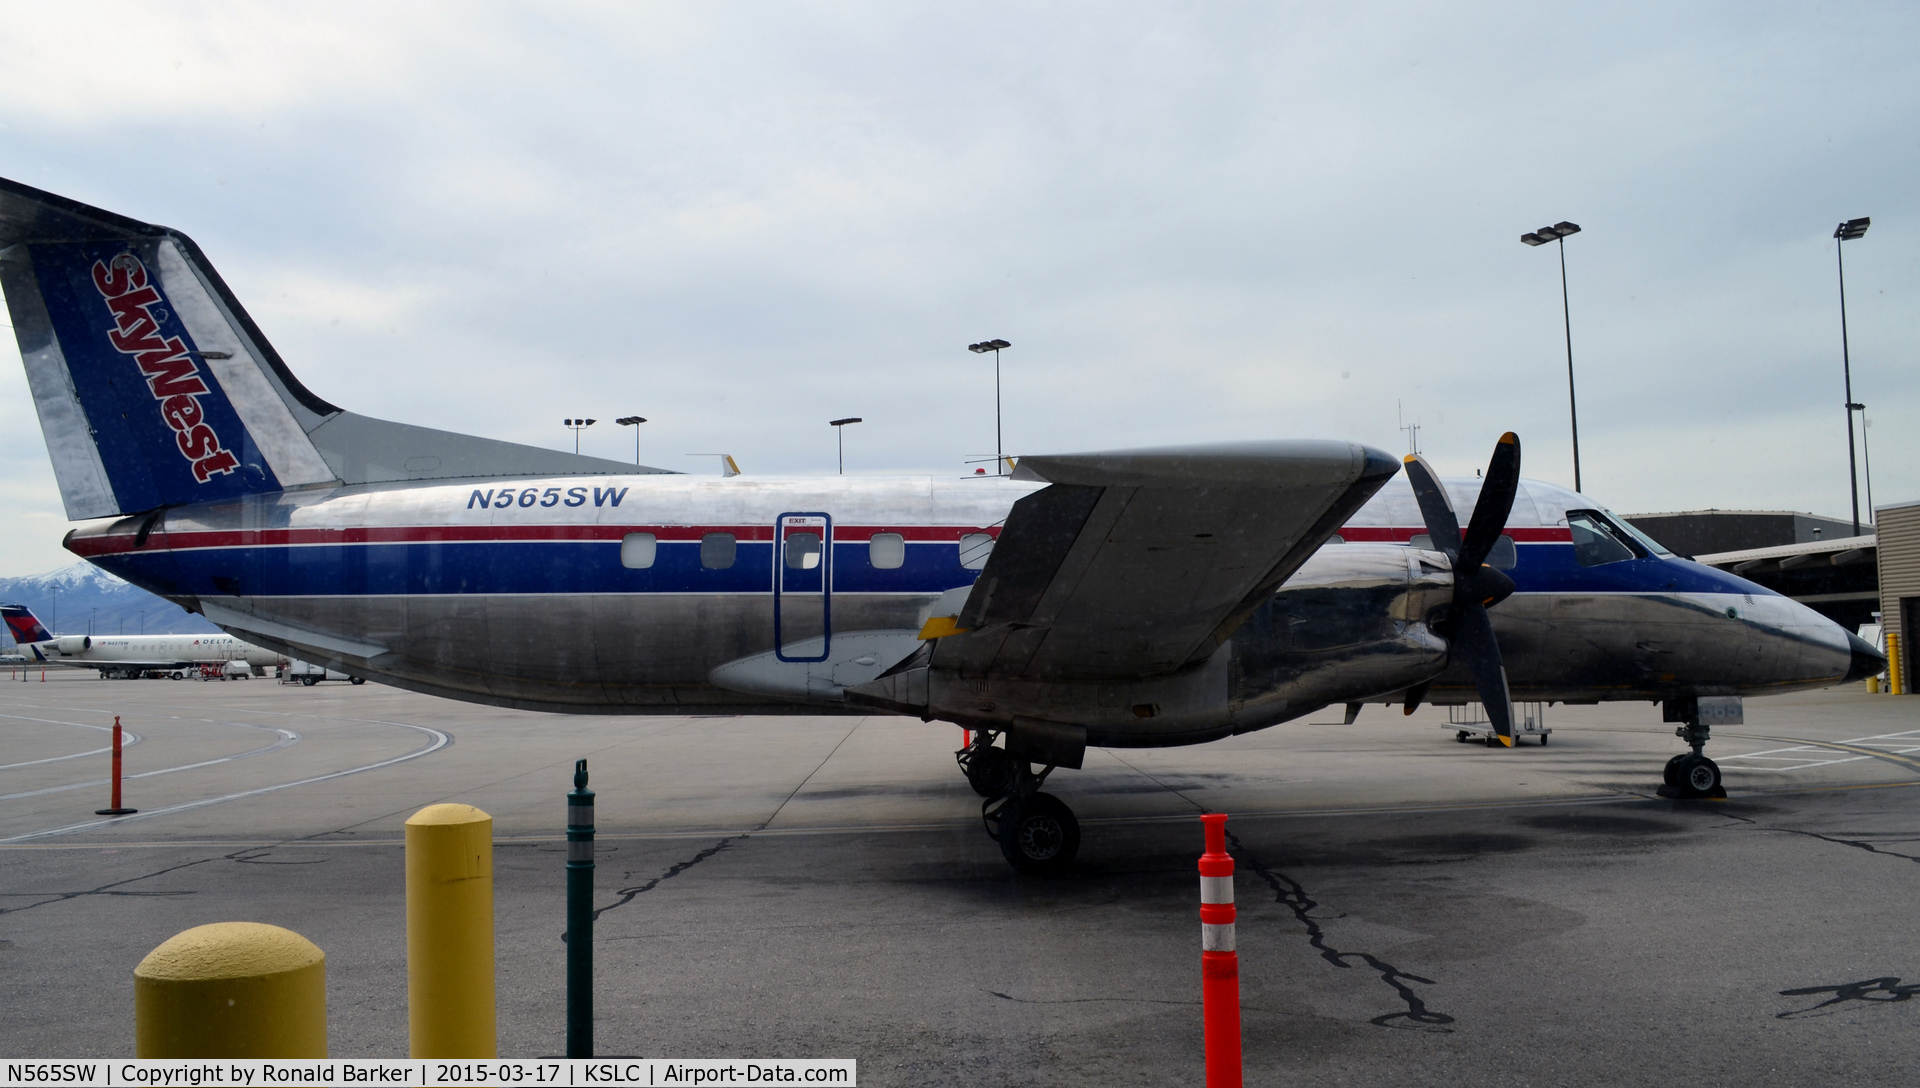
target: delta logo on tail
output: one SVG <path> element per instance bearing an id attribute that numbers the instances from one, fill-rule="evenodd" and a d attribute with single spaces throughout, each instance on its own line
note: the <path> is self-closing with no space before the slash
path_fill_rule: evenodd
<path id="1" fill-rule="evenodd" d="M 0 605 L 0 613 L 15 641 L 23 646 L 52 640 L 55 636 L 48 631 L 25 605 Z"/>
<path id="2" fill-rule="evenodd" d="M 165 301 L 150 279 L 146 268 L 137 256 L 127 251 L 108 261 L 96 261 L 91 268 L 92 281 L 114 317 L 116 328 L 107 335 L 116 350 L 133 358 L 141 372 L 167 426 L 174 431 L 177 450 L 190 462 L 195 479 L 204 484 L 214 475 L 231 473 L 241 464 L 208 422 L 200 398 L 210 392 L 189 350 L 178 336 L 162 339 L 159 328 L 164 316 L 152 309 Z"/>

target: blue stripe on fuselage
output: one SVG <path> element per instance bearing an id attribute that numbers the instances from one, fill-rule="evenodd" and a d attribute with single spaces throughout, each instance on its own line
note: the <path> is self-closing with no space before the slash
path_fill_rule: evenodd
<path id="1" fill-rule="evenodd" d="M 739 541 L 733 567 L 711 570 L 700 566 L 700 542 L 659 542 L 653 567 L 632 570 L 621 565 L 618 542 L 449 542 L 203 549 L 167 553 L 125 553 L 100 557 L 94 562 L 137 584 L 170 586 L 172 595 L 359 596 L 480 593 L 545 594 L 618 593 L 770 593 L 772 542 Z M 877 569 L 868 564 L 866 543 L 834 544 L 834 591 L 842 593 L 935 593 L 974 582 L 979 572 L 960 567 L 957 543 L 907 544 L 901 568 Z"/>
<path id="2" fill-rule="evenodd" d="M 652 568 L 630 569 L 619 564 L 619 541 L 426 542 L 350 545 L 271 546 L 126 553 L 97 557 L 96 563 L 129 580 L 177 595 L 234 595 L 259 596 L 356 596 L 480 593 L 553 594 L 604 593 L 747 593 L 771 591 L 772 543 L 739 541 L 734 566 L 719 570 L 702 568 L 698 541 L 661 541 Z M 1778 595 L 1739 577 L 1687 560 L 1649 557 L 1584 568 L 1575 561 L 1573 545 L 1529 544 L 1518 547 L 1518 566 L 1509 572 L 1519 593 L 1732 593 Z M 935 593 L 974 582 L 979 572 L 959 567 L 958 544 L 909 542 L 902 567 L 880 570 L 870 565 L 866 542 L 833 544 L 833 584 L 835 593 Z"/>
<path id="3" fill-rule="evenodd" d="M 1587 567 L 1577 564 L 1573 544 L 1520 545 L 1517 549 L 1518 565 L 1508 573 L 1520 593 L 1735 593 L 1773 596 L 1777 593 L 1731 574 L 1690 560 L 1654 557 L 1640 558 Z"/>

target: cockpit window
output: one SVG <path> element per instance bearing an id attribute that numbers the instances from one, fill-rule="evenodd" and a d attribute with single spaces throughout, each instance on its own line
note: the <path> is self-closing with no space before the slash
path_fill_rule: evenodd
<path id="1" fill-rule="evenodd" d="M 1623 519 L 1613 515 L 1608 515 L 1609 523 L 1618 529 L 1623 531 L 1653 554 L 1670 558 L 1674 556 L 1673 552 Z"/>
<path id="2" fill-rule="evenodd" d="M 1595 511 L 1568 511 L 1567 519 L 1573 540 L 1576 561 L 1583 567 L 1597 566 L 1637 558 L 1641 554 L 1628 540 L 1624 533 Z"/>

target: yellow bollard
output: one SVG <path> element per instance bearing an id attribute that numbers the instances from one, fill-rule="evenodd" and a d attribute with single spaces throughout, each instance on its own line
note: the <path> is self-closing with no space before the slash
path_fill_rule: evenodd
<path id="1" fill-rule="evenodd" d="M 226 922 L 199 926 L 179 933 L 150 952 L 135 969 L 136 1057 L 144 1059 L 187 1058 L 327 1058 L 325 954 L 307 939 L 284 928 L 252 922 Z"/>
<path id="2" fill-rule="evenodd" d="M 406 865 L 410 1052 L 412 1058 L 492 1058 L 497 1056 L 495 993 L 491 816 L 475 807 L 461 804 L 436 804 L 420 810 L 406 821 Z"/>
<path id="3" fill-rule="evenodd" d="M 1909 679 L 1904 675 L 1903 664 L 1900 651 L 1900 634 L 1888 630 L 1885 635 L 1886 653 L 1889 664 L 1889 693 L 1896 695 L 1904 694 Z"/>

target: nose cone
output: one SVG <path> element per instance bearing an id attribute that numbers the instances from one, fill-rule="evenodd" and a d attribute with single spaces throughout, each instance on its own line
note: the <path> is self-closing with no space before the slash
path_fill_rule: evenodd
<path id="1" fill-rule="evenodd" d="M 1851 664 L 1842 682 L 1860 681 L 1877 674 L 1887 668 L 1888 658 L 1873 646 L 1853 633 L 1847 634 L 1851 650 Z"/>

